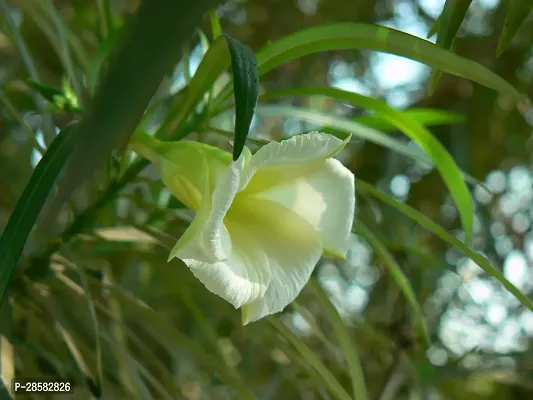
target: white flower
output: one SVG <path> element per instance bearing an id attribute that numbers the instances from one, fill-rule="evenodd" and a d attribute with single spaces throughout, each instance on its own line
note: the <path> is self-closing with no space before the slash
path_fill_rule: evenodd
<path id="1" fill-rule="evenodd" d="M 197 212 L 194 220 L 172 250 L 169 259 L 180 258 L 208 289 L 241 310 L 244 324 L 283 310 L 302 290 L 323 252 L 343 258 L 346 254 L 355 208 L 354 175 L 337 160 L 333 158 L 348 142 L 323 133 L 313 132 L 279 142 L 271 142 L 260 149 L 253 156 L 246 146 L 237 161 L 232 162 L 230 154 L 213 147 L 194 142 L 161 143 L 151 138 L 131 147 L 159 165 L 164 183 L 180 201 Z"/>

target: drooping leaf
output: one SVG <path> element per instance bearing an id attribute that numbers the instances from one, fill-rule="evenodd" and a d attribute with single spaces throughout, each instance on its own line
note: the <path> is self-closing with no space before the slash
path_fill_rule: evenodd
<path id="1" fill-rule="evenodd" d="M 254 52 L 249 48 L 227 34 L 224 34 L 231 56 L 235 102 L 235 137 L 233 151 L 233 159 L 237 160 L 243 150 L 257 103 L 259 90 L 257 61 Z"/>
<path id="2" fill-rule="evenodd" d="M 516 102 L 524 101 L 524 96 L 509 83 L 499 76 L 480 64 L 457 55 L 450 51 L 443 49 L 428 41 L 388 27 L 358 23 L 342 23 L 309 28 L 285 37 L 267 46 L 257 54 L 260 75 L 264 74 L 277 66 L 305 55 L 326 51 L 348 49 L 361 49 L 387 52 L 415 60 L 454 75 L 466 78 L 508 95 Z"/>
<path id="3" fill-rule="evenodd" d="M 515 36 L 525 20 L 526 20 L 533 10 L 533 2 L 529 0 L 509 0 L 507 3 L 507 12 L 503 28 L 500 36 L 496 53 L 498 57 L 505 51 Z"/>
<path id="4" fill-rule="evenodd" d="M 388 27 L 359 23 L 339 23 L 314 27 L 297 32 L 265 46 L 257 55 L 260 76 L 283 64 L 301 57 L 319 52 L 351 49 L 381 51 L 401 56 L 415 60 L 442 71 L 471 80 L 500 92 L 506 94 L 517 104 L 527 103 L 527 98 L 504 79 L 478 63 L 467 59 L 442 48 L 428 41 Z M 229 92 L 225 91 L 219 98 L 222 102 L 229 97 Z"/>
<path id="5" fill-rule="evenodd" d="M 439 16 L 438 33 L 436 44 L 444 49 L 451 49 L 454 40 L 466 15 L 472 0 L 446 0 L 443 11 L 440 18 Z M 441 74 L 440 70 L 434 68 L 430 79 L 429 90 L 428 88 L 429 94 L 433 93 L 436 87 Z"/>

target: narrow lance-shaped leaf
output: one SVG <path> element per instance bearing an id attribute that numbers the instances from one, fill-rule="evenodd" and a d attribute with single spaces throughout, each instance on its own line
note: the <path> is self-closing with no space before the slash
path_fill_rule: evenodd
<path id="1" fill-rule="evenodd" d="M 358 23 L 340 23 L 314 27 L 300 31 L 285 37 L 264 47 L 257 55 L 259 70 L 259 74 L 263 75 L 280 65 L 306 55 L 327 51 L 350 49 L 360 49 L 386 52 L 415 60 L 448 73 L 472 80 L 507 95 L 518 105 L 523 106 L 528 104 L 527 97 L 514 88 L 510 83 L 480 64 L 443 49 L 428 41 L 388 27 Z M 226 90 L 219 98 L 220 103 L 230 96 Z"/>
<path id="2" fill-rule="evenodd" d="M 54 185 L 55 181 L 71 152 L 75 141 L 75 136 L 71 134 L 72 127 L 68 127 L 62 130 L 51 144 L 48 150 L 37 165 L 28 183 L 14 208 L 7 225 L 0 239 L 0 305 L 2 301 L 27 239 L 46 200 Z"/>
<path id="3" fill-rule="evenodd" d="M 436 44 L 444 49 L 451 49 L 454 40 L 465 17 L 472 0 L 446 0 L 442 14 L 439 18 L 438 29 L 438 35 Z M 433 69 L 429 86 L 429 93 L 432 94 L 436 87 L 441 74 L 440 69 Z"/>
<path id="4" fill-rule="evenodd" d="M 218 17 L 216 10 L 211 10 L 210 13 L 210 18 L 211 28 L 213 39 L 215 39 L 219 37 L 222 33 L 222 31 L 219 18 Z"/>
<path id="5" fill-rule="evenodd" d="M 432 126 L 447 125 L 462 123 L 466 120 L 463 115 L 443 110 L 436 109 L 412 108 L 402 111 L 398 111 L 421 125 L 428 127 Z M 382 131 L 393 131 L 397 129 L 394 125 L 374 115 L 364 115 L 352 119 L 356 122 Z"/>
<path id="6" fill-rule="evenodd" d="M 231 58 L 235 104 L 235 138 L 233 152 L 233 159 L 237 160 L 243 150 L 257 103 L 259 90 L 258 83 L 258 70 L 256 57 L 253 51 L 248 47 L 226 34 L 224 34 L 229 48 Z"/>
<path id="7" fill-rule="evenodd" d="M 431 38 L 433 36 L 438 33 L 440 24 L 440 15 L 434 22 L 430 28 L 430 29 L 427 35 L 427 38 Z"/>
<path id="8" fill-rule="evenodd" d="M 508 0 L 506 17 L 498 45 L 496 53 L 498 57 L 505 51 L 517 33 L 523 23 L 527 18 L 533 9 L 533 1 L 529 0 Z"/>

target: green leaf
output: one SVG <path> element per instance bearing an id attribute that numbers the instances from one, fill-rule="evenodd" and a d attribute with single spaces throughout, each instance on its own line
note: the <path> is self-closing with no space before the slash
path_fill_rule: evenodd
<path id="1" fill-rule="evenodd" d="M 0 305 L 5 294 L 25 243 L 47 198 L 53 187 L 55 181 L 70 154 L 74 144 L 75 136 L 70 134 L 72 130 L 71 127 L 67 127 L 58 134 L 43 157 L 37 165 L 15 207 L 0 240 Z"/>
<path id="2" fill-rule="evenodd" d="M 473 230 L 473 202 L 461 172 L 450 154 L 430 132 L 414 120 L 380 100 L 335 88 L 325 87 L 305 87 L 272 92 L 267 95 L 273 97 L 303 95 L 322 95 L 349 102 L 353 105 L 374 111 L 379 117 L 399 129 L 420 146 L 430 158 L 438 170 L 456 203 L 461 216 L 462 223 L 467 244 L 470 240 Z"/>
<path id="3" fill-rule="evenodd" d="M 411 306 L 414 313 L 419 331 L 427 346 L 429 347 L 431 343 L 429 332 L 424 316 L 422 308 L 416 297 L 415 293 L 408 278 L 405 274 L 392 255 L 381 241 L 365 225 L 360 222 L 355 224 L 355 233 L 363 237 L 374 250 L 388 269 L 390 274 L 397 284 Z"/>
<path id="4" fill-rule="evenodd" d="M 386 52 L 409 58 L 451 74 L 466 78 L 498 91 L 506 94 L 518 103 L 525 100 L 525 96 L 519 92 L 509 83 L 499 76 L 480 64 L 457 55 L 450 51 L 442 49 L 436 45 L 426 40 L 387 27 L 360 23 L 341 23 L 337 24 L 314 27 L 291 34 L 267 46 L 257 54 L 260 76 L 280 65 L 303 56 L 324 51 L 351 49 L 362 49 Z"/>
<path id="5" fill-rule="evenodd" d="M 219 37 L 222 33 L 222 31 L 219 18 L 217 14 L 216 10 L 211 10 L 209 14 L 210 14 L 210 20 L 213 39 L 215 39 Z"/>
<path id="6" fill-rule="evenodd" d="M 233 150 L 233 160 L 237 160 L 243 150 L 257 103 L 259 90 L 258 79 L 258 73 L 256 56 L 252 50 L 227 34 L 223 34 L 227 42 L 231 57 L 235 103 L 235 138 Z"/>
<path id="7" fill-rule="evenodd" d="M 427 35 L 427 38 L 431 38 L 433 36 L 438 33 L 440 24 L 440 15 L 434 22 L 431 27 Z"/>
<path id="8" fill-rule="evenodd" d="M 413 108 L 402 111 L 398 111 L 408 118 L 423 126 L 429 127 L 430 126 L 446 125 L 464 122 L 465 120 L 464 116 L 459 114 L 437 109 L 419 109 Z M 398 130 L 398 127 L 384 119 L 374 115 L 366 115 L 353 118 L 354 122 L 385 132 Z"/>
<path id="9" fill-rule="evenodd" d="M 506 17 L 499 40 L 496 55 L 499 57 L 507 48 L 524 22 L 533 10 L 533 2 L 530 0 L 508 0 Z"/>
<path id="10" fill-rule="evenodd" d="M 533 312 L 533 300 L 524 294 L 514 285 L 506 279 L 501 270 L 493 265 L 481 254 L 474 250 L 427 217 L 420 212 L 409 206 L 398 201 L 366 182 L 356 179 L 356 191 L 368 194 L 391 206 L 407 217 L 412 219 L 418 223 L 423 227 L 462 252 L 473 261 L 488 274 L 497 280 L 522 304 Z"/>
<path id="11" fill-rule="evenodd" d="M 353 398 L 360 400 L 365 400 L 369 398 L 366 387 L 363 370 L 358 352 L 355 344 L 350 335 L 346 325 L 342 319 L 339 313 L 315 278 L 313 276 L 309 282 L 309 286 L 313 291 L 319 303 L 324 310 L 330 322 L 342 348 L 344 357 L 345 357 L 352 383 L 352 388 Z"/>
<path id="12" fill-rule="evenodd" d="M 446 0 L 443 10 L 439 19 L 438 30 L 437 45 L 444 49 L 451 49 L 454 40 L 465 17 L 472 0 Z M 439 69 L 433 69 L 428 90 L 430 95 L 433 93 L 438 83 L 441 73 Z"/>
<path id="13" fill-rule="evenodd" d="M 420 124 L 426 126 L 449 125 L 447 124 L 461 123 L 465 122 L 465 117 L 460 114 L 444 110 L 427 108 L 410 108 L 410 109 L 399 111 Z M 396 131 L 397 127 L 381 118 L 374 115 L 363 115 L 352 119 L 353 122 L 386 132 L 391 131 Z M 274 97 L 271 92 L 267 92 L 259 96 L 259 103 L 264 102 Z M 222 112 L 231 109 L 232 105 L 230 104 L 213 111 L 212 115 L 216 116 Z"/>
<path id="14" fill-rule="evenodd" d="M 119 45 L 116 52 L 111 58 L 105 77 L 90 104 L 87 117 L 81 122 L 77 135 L 78 139 L 76 145 L 46 219 L 51 221 L 59 209 L 104 160 L 116 149 L 124 149 L 131 135 L 141 120 L 150 101 L 165 75 L 178 60 L 182 49 L 190 38 L 204 14 L 217 0 L 197 0 L 193 2 L 177 2 L 173 0 L 143 0 L 139 6 L 134 24 Z M 179 16 L 180 22 L 176 24 L 176 16 Z"/>
<path id="15" fill-rule="evenodd" d="M 49 102 L 56 105 L 56 98 L 60 97 L 61 99 L 66 97 L 63 91 L 47 85 L 36 81 L 32 79 L 28 79 L 29 85 L 45 98 Z"/>

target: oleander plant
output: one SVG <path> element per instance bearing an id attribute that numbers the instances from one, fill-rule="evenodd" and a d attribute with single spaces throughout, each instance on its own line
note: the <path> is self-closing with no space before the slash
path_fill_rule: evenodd
<path id="1" fill-rule="evenodd" d="M 95 0 L 0 0 L 0 398 L 66 398 L 63 387 L 72 399 L 220 399 L 303 400 L 524 399 L 533 397 L 533 158 L 533 3 L 529 0 L 224 0 Z"/>

